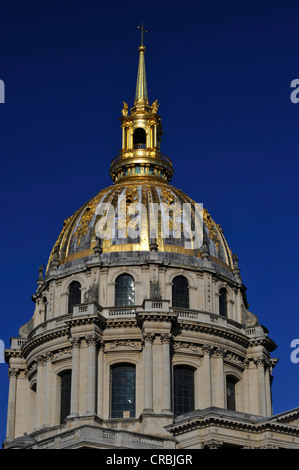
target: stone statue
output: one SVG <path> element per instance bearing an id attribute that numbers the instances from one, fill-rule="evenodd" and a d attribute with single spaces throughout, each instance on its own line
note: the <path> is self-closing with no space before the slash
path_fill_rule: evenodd
<path id="1" fill-rule="evenodd" d="M 150 281 L 150 296 L 151 300 L 161 300 L 161 295 L 159 282 L 156 282 Z"/>
<path id="2" fill-rule="evenodd" d="M 98 286 L 95 284 L 89 288 L 84 295 L 84 303 L 89 303 L 98 302 Z"/>

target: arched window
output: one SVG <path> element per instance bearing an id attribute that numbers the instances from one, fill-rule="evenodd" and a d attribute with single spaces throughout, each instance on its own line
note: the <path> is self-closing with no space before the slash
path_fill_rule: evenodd
<path id="1" fill-rule="evenodd" d="M 188 309 L 189 307 L 189 288 L 187 279 L 184 276 L 180 275 L 181 276 L 177 276 L 173 279 L 172 288 L 172 305 L 173 307 L 184 308 Z"/>
<path id="2" fill-rule="evenodd" d="M 67 415 L 68 417 L 70 413 L 71 395 L 71 370 L 65 370 L 67 371 L 63 371 L 60 375 L 60 424 L 65 423 L 66 419 Z"/>
<path id="3" fill-rule="evenodd" d="M 194 410 L 194 369 L 190 367 L 182 365 L 174 366 L 174 395 L 173 400 L 174 414 L 175 416 L 183 414 Z"/>
<path id="4" fill-rule="evenodd" d="M 226 379 L 226 395 L 227 409 L 232 410 L 236 410 L 236 386 L 237 380 L 236 378 L 231 376 L 227 376 Z"/>
<path id="5" fill-rule="evenodd" d="M 131 364 L 118 364 L 112 367 L 111 366 L 110 385 L 110 412 L 111 418 L 135 418 L 135 409 L 136 379 L 135 366 Z"/>
<path id="6" fill-rule="evenodd" d="M 68 312 L 71 313 L 72 313 L 73 309 L 73 306 L 77 305 L 81 303 L 81 286 L 79 282 L 78 281 L 74 281 L 70 284 L 69 289 L 69 293 Z"/>
<path id="7" fill-rule="evenodd" d="M 224 317 L 227 317 L 227 292 L 225 288 L 221 288 L 219 292 L 219 314 Z"/>
<path id="8" fill-rule="evenodd" d="M 131 275 L 127 274 L 123 274 L 118 276 L 115 283 L 115 306 L 128 306 L 135 305 L 135 286 L 134 279 Z"/>
<path id="9" fill-rule="evenodd" d="M 146 131 L 142 128 L 138 128 L 134 130 L 133 137 L 133 147 L 134 149 L 139 148 L 146 148 Z"/>

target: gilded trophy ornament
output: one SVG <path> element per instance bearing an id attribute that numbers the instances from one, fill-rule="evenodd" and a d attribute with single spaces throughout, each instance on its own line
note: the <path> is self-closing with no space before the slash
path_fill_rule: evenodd
<path id="1" fill-rule="evenodd" d="M 123 102 L 122 115 L 124 116 L 128 116 L 128 104 L 125 102 Z"/>
<path id="2" fill-rule="evenodd" d="M 156 114 L 160 105 L 158 102 L 158 100 L 156 100 L 152 103 L 151 108 L 151 114 Z"/>

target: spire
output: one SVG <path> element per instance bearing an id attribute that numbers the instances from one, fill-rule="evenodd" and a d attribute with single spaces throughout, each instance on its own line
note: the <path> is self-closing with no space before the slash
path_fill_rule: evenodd
<path id="1" fill-rule="evenodd" d="M 139 104 L 142 105 L 148 105 L 148 97 L 146 77 L 145 62 L 145 55 L 146 49 L 143 43 L 143 36 L 144 32 L 148 33 L 143 27 L 143 22 L 142 26 L 137 28 L 141 30 L 141 43 L 138 49 L 139 51 L 139 60 L 137 78 L 136 91 L 135 96 L 135 100 L 134 104 L 135 106 Z"/>
<path id="2" fill-rule="evenodd" d="M 136 90 L 134 105 L 130 110 L 127 103 L 123 101 L 122 115 L 120 119 L 122 131 L 122 146 L 120 152 L 111 162 L 110 174 L 114 183 L 128 179 L 137 181 L 144 177 L 166 182 L 170 181 L 174 172 L 171 160 L 167 156 L 162 154 L 160 148 L 163 131 L 162 130 L 161 117 L 158 113 L 159 104 L 157 99 L 150 105 L 148 99 L 144 56 L 146 51 L 143 41 L 143 36 L 146 31 L 142 23 L 141 27 L 137 26 L 141 31 L 141 43 L 139 47 L 139 59 Z M 152 241 L 152 249 L 156 250 L 157 246 L 156 241 Z"/>

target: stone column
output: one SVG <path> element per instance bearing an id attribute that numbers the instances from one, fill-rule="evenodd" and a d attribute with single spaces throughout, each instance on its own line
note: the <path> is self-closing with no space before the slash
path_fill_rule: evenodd
<path id="1" fill-rule="evenodd" d="M 153 412 L 153 365 L 152 350 L 152 346 L 154 339 L 155 334 L 151 333 L 144 333 L 144 348 L 143 352 L 144 374 L 144 412 Z"/>
<path id="2" fill-rule="evenodd" d="M 104 393 L 103 386 L 104 365 L 104 344 L 102 341 L 99 346 L 98 361 L 98 388 L 97 409 L 97 413 L 100 418 L 103 418 L 103 391 Z"/>
<path id="3" fill-rule="evenodd" d="M 171 368 L 170 353 L 170 349 L 171 333 L 165 333 L 161 334 L 162 352 L 162 368 L 163 372 L 162 379 L 162 412 L 171 413 Z"/>
<path id="4" fill-rule="evenodd" d="M 268 360 L 265 365 L 265 384 L 266 404 L 266 416 L 271 416 L 272 414 L 272 405 L 271 386 L 271 372 L 270 374 L 271 366 L 271 362 Z"/>
<path id="5" fill-rule="evenodd" d="M 74 417 L 78 415 L 79 411 L 79 385 L 80 363 L 80 338 L 71 338 L 72 350 L 72 367 L 71 398 L 70 417 Z"/>
<path id="6" fill-rule="evenodd" d="M 51 392 L 52 388 L 51 377 L 51 369 L 52 365 L 51 361 L 52 359 L 52 355 L 53 354 L 49 353 L 46 355 L 45 362 L 45 368 L 44 389 L 44 396 L 43 417 L 43 425 L 50 425 L 51 423 Z"/>
<path id="7" fill-rule="evenodd" d="M 257 373 L 257 384 L 258 390 L 257 392 L 258 396 L 259 410 L 259 414 L 262 416 L 266 416 L 266 405 L 265 384 L 265 379 L 264 362 L 264 358 L 260 357 L 255 360 L 255 361 Z"/>
<path id="8" fill-rule="evenodd" d="M 212 400 L 212 405 L 216 407 L 223 408 L 225 407 L 225 392 L 224 369 L 224 365 L 223 360 L 225 353 L 224 348 L 218 347 L 214 352 L 213 362 L 214 366 L 212 372 L 213 377 Z"/>
<path id="9" fill-rule="evenodd" d="M 243 410 L 246 414 L 251 412 L 250 407 L 250 395 L 249 376 L 249 372 L 250 362 L 247 358 L 244 362 L 243 379 Z"/>
<path id="10" fill-rule="evenodd" d="M 37 380 L 36 395 L 36 399 L 35 428 L 41 428 L 43 424 L 43 417 L 44 395 L 44 369 L 45 359 L 42 355 L 37 358 Z"/>
<path id="11" fill-rule="evenodd" d="M 202 386 L 201 389 L 202 391 L 201 404 L 200 408 L 206 408 L 212 406 L 212 398 L 211 375 L 211 360 L 212 346 L 208 345 L 203 345 L 203 354 L 202 365 L 201 382 Z"/>
<path id="12" fill-rule="evenodd" d="M 14 438 L 15 430 L 15 422 L 16 400 L 17 378 L 19 373 L 19 369 L 15 368 L 9 368 L 8 375 L 9 373 L 9 393 L 8 400 L 7 423 L 7 439 Z"/>
<path id="13" fill-rule="evenodd" d="M 86 409 L 86 413 L 92 415 L 96 414 L 96 393 L 97 363 L 97 340 L 96 336 L 89 336 L 85 339 L 88 345 L 88 359 L 87 382 L 87 396 Z"/>
<path id="14" fill-rule="evenodd" d="M 242 313 L 242 305 L 243 301 L 242 294 L 240 288 L 238 290 L 236 302 L 236 307 L 237 315 L 235 319 L 237 322 L 241 323 Z"/>

